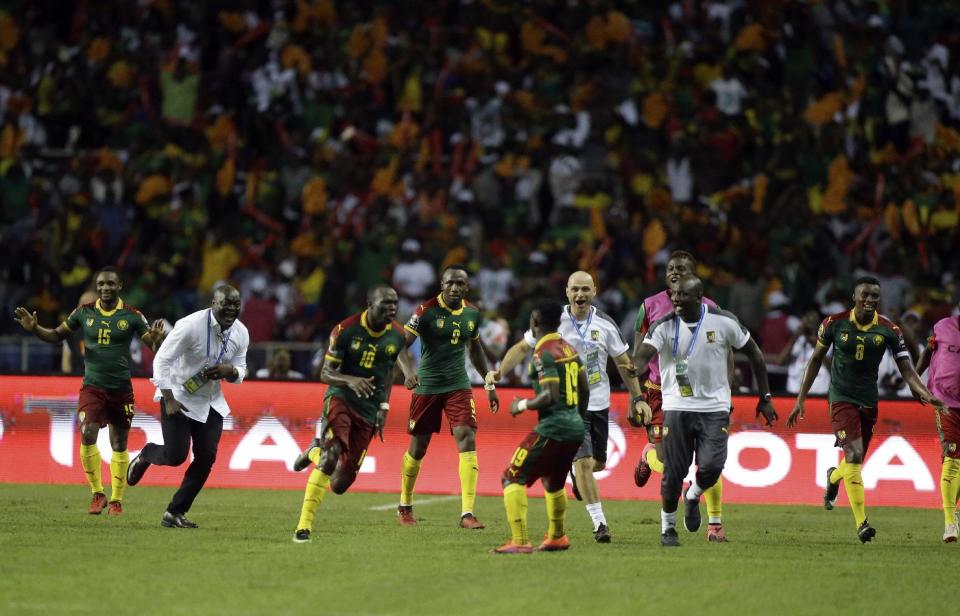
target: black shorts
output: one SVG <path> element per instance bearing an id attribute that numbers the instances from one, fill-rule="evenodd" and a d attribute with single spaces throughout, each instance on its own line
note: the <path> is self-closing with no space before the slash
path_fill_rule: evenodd
<path id="1" fill-rule="evenodd" d="M 575 460 L 591 457 L 604 465 L 607 460 L 607 447 L 609 431 L 609 408 L 597 411 L 587 411 L 584 418 L 585 437 L 575 456 Z"/>

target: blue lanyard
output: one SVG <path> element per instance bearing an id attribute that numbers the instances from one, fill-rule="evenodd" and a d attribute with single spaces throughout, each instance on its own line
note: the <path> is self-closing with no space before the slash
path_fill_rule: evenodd
<path id="1" fill-rule="evenodd" d="M 232 331 L 228 331 L 226 337 L 223 337 L 222 333 L 218 336 L 221 341 L 221 347 L 216 359 L 215 365 L 219 365 L 226 350 Z M 212 324 L 212 308 L 208 312 L 207 335 L 206 358 L 209 360 L 211 356 L 210 353 L 211 340 Z"/>
<path id="2" fill-rule="evenodd" d="M 588 345 L 584 332 L 589 332 L 589 328 L 592 322 L 593 314 L 593 307 L 589 311 L 589 315 L 583 331 L 582 332 L 579 325 L 572 313 L 572 309 L 568 306 L 567 314 L 572 324 L 576 330 L 580 338 L 583 341 L 585 349 Z"/>
<path id="3" fill-rule="evenodd" d="M 680 325 L 681 319 L 678 314 L 675 318 L 675 335 L 673 349 L 673 355 L 675 359 L 688 360 L 695 345 L 696 340 L 706 312 L 706 308 L 701 303 L 701 313 L 686 353 L 682 359 L 678 357 Z"/>

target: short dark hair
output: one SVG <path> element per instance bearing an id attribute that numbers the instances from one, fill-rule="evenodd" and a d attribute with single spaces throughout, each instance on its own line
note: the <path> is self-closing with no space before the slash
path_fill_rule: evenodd
<path id="1" fill-rule="evenodd" d="M 541 299 L 535 306 L 535 310 L 540 314 L 540 325 L 550 330 L 555 330 L 560 327 L 563 311 L 563 307 L 561 303 L 553 299 Z"/>
<path id="2" fill-rule="evenodd" d="M 697 265 L 697 261 L 693 254 L 688 251 L 684 250 L 673 250 L 669 256 L 668 261 L 676 259 L 687 259 L 695 266 Z"/>
<path id="3" fill-rule="evenodd" d="M 441 272 L 441 279 L 447 271 L 454 270 L 458 270 L 462 271 L 468 275 L 469 278 L 470 272 L 466 265 L 460 264 L 450 264 L 445 266 Z"/>
<path id="4" fill-rule="evenodd" d="M 394 289 L 390 285 L 382 283 L 378 283 L 369 288 L 367 292 L 366 298 L 368 303 L 373 301 L 374 298 L 378 291 L 386 289 L 393 291 Z"/>
<path id="5" fill-rule="evenodd" d="M 872 276 L 861 276 L 856 279 L 854 283 L 854 289 L 861 285 L 866 284 L 872 285 L 881 286 L 880 282 L 876 277 Z"/>
<path id="6" fill-rule="evenodd" d="M 111 266 L 104 266 L 97 271 L 94 277 L 94 281 L 101 273 L 112 273 L 116 275 L 118 279 L 122 282 L 122 277 L 119 271 L 115 267 Z"/>

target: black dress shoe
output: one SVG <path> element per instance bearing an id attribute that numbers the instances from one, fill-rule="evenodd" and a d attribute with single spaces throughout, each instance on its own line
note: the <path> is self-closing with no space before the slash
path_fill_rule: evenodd
<path id="1" fill-rule="evenodd" d="M 169 512 L 164 512 L 161 522 L 161 526 L 169 528 L 198 528 L 198 525 L 189 520 L 182 514 L 173 514 Z"/>
<path id="2" fill-rule="evenodd" d="M 129 486 L 136 486 L 142 478 L 150 464 L 143 457 L 142 451 L 128 466 L 126 478 Z"/>

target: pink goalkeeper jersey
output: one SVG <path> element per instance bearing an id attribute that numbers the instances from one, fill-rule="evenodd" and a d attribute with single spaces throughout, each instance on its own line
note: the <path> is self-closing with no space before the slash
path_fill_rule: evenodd
<path id="1" fill-rule="evenodd" d="M 928 345 L 932 352 L 929 369 L 929 377 L 928 386 L 931 392 L 948 406 L 953 409 L 960 409 L 960 317 L 955 316 L 942 319 L 934 325 L 933 332 L 928 341 Z"/>
<path id="2" fill-rule="evenodd" d="M 645 336 L 651 324 L 675 311 L 667 289 L 657 294 L 649 297 L 644 300 L 634 329 Z M 649 365 L 648 383 L 654 385 L 657 390 L 661 382 L 658 356 L 654 356 Z M 708 307 L 717 307 L 716 302 L 704 296 L 703 301 Z"/>

